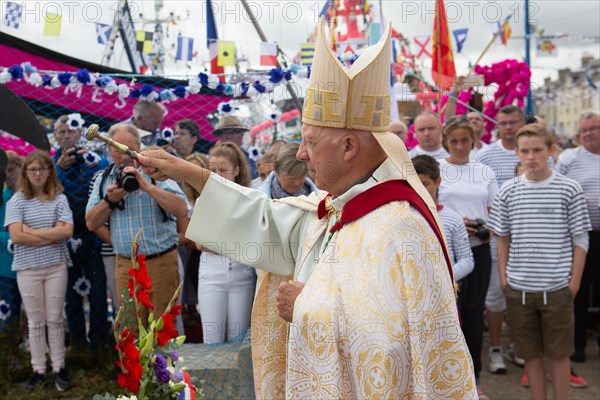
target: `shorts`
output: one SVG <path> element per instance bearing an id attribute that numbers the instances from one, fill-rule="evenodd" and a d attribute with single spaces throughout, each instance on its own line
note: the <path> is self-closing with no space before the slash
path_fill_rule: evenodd
<path id="1" fill-rule="evenodd" d="M 569 287 L 552 292 L 540 293 L 525 293 L 511 288 L 507 286 L 504 291 L 507 301 L 507 317 L 509 325 L 513 330 L 516 354 L 525 360 L 529 360 L 544 356 L 554 360 L 570 356 L 574 350 L 574 331 L 573 298 Z"/>

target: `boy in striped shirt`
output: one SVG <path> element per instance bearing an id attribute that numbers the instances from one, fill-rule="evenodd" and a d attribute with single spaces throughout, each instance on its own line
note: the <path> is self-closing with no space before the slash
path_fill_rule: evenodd
<path id="1" fill-rule="evenodd" d="M 412 160 L 415 170 L 424 186 L 432 197 L 437 206 L 439 216 L 444 228 L 450 260 L 451 259 L 453 275 L 456 282 L 461 280 L 472 272 L 474 268 L 474 261 L 470 245 L 467 231 L 462 217 L 450 209 L 438 204 L 438 199 L 437 192 L 441 183 L 440 171 L 438 162 L 432 156 L 426 155 L 419 155 L 412 158 Z"/>
<path id="2" fill-rule="evenodd" d="M 500 284 L 506 294 L 509 324 L 515 331 L 516 353 L 526 360 L 525 369 L 533 398 L 546 398 L 546 378 L 543 357 L 549 357 L 552 366 L 553 398 L 558 399 L 568 398 L 570 367 L 569 357 L 573 351 L 573 299 L 579 289 L 588 243 L 588 232 L 591 226 L 583 192 L 578 183 L 552 170 L 548 164 L 548 155 L 554 145 L 550 134 L 545 128 L 538 125 L 527 125 L 519 130 L 516 136 L 516 152 L 524 169 L 523 174 L 502 186 L 495 199 L 487 226 L 498 235 L 498 263 L 500 275 Z"/>

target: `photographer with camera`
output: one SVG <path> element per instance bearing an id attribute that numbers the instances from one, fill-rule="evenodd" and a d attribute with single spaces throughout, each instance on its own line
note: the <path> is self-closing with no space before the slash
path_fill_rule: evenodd
<path id="1" fill-rule="evenodd" d="M 176 183 L 170 180 L 159 182 L 142 173 L 133 167 L 133 160 L 128 156 L 110 148 L 110 155 L 114 162 L 103 174 L 97 177 L 86 210 L 86 222 L 89 229 L 94 231 L 102 227 L 109 218 L 110 237 L 116 255 L 115 274 L 117 294 L 122 305 L 121 291 L 127 288 L 128 272 L 131 265 L 131 244 L 138 230 L 143 229 L 138 240 L 140 254 L 145 254 L 148 274 L 152 281 L 150 298 L 155 307 L 155 318 L 160 317 L 179 284 L 177 247 L 178 243 L 177 218 L 187 217 L 187 207 L 184 194 Z M 127 146 L 138 153 L 142 144 L 136 126 L 126 124 L 116 124 L 110 128 L 108 134 L 114 140 Z"/>
<path id="2" fill-rule="evenodd" d="M 60 182 L 63 186 L 73 215 L 74 227 L 73 237 L 69 241 L 69 249 L 72 265 L 68 269 L 68 281 L 66 297 L 66 312 L 70 335 L 70 339 L 73 344 L 89 344 L 93 347 L 103 346 L 107 344 L 109 326 L 107 320 L 106 276 L 100 251 L 101 243 L 97 236 L 86 228 L 85 209 L 88 199 L 88 188 L 95 173 L 105 168 L 108 164 L 102 157 L 81 147 L 80 143 L 83 132 L 84 121 L 79 113 L 60 116 L 55 124 L 54 137 L 59 149 L 52 158 Z M 83 299 L 87 290 L 82 290 L 79 286 L 83 280 L 89 281 L 89 291 L 87 295 L 90 306 L 90 317 L 89 331 L 86 336 L 86 327 L 83 306 Z"/>
<path id="3" fill-rule="evenodd" d="M 462 329 L 473 360 L 478 389 L 481 399 L 484 393 L 479 385 L 479 373 L 482 367 L 481 357 L 484 328 L 484 306 L 491 275 L 491 250 L 490 246 L 491 234 L 485 223 L 498 188 L 494 172 L 490 167 L 470 159 L 470 154 L 477 139 L 473 128 L 466 117 L 461 115 L 449 119 L 443 129 L 442 143 L 449 153 L 448 157 L 439 161 L 442 174 L 442 181 L 439 191 L 439 202 L 463 217 L 467 231 L 475 265 L 473 272 L 460 281 L 461 286 L 458 299 L 458 307 L 462 322 Z"/>

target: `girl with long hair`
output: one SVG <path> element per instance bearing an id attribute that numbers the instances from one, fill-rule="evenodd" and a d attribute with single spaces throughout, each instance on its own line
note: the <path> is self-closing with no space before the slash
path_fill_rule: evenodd
<path id="1" fill-rule="evenodd" d="M 26 387 L 29 392 L 40 386 L 44 386 L 46 379 L 46 346 L 49 346 L 53 375 L 53 383 L 60 392 L 70 389 L 72 385 L 65 369 L 65 349 L 63 311 L 67 284 L 67 265 L 70 261 L 66 240 L 73 235 L 73 218 L 66 196 L 62 193 L 63 189 L 58 180 L 56 171 L 48 154 L 41 151 L 35 151 L 28 156 L 23 164 L 19 180 L 19 191 L 8 201 L 4 226 L 8 229 L 15 248 L 12 270 L 16 272 L 18 286 L 28 318 L 28 332 L 33 373 Z"/>
<path id="2" fill-rule="evenodd" d="M 203 249 L 200 264 L 198 286 L 198 300 L 203 329 L 204 343 L 213 344 L 240 339 L 249 326 L 254 290 L 254 270 L 250 267 L 241 264 L 215 252 L 225 252 L 230 249 L 209 248 Z M 209 167 L 211 171 L 224 178 L 246 187 L 250 187 L 250 175 L 245 156 L 239 147 L 235 143 L 227 142 L 214 146 L 209 153 Z"/>

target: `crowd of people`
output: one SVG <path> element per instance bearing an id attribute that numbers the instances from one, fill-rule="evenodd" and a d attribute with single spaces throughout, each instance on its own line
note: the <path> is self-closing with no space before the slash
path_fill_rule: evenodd
<path id="1" fill-rule="evenodd" d="M 464 334 L 472 360 L 480 398 L 486 398 L 480 379 L 485 322 L 490 333 L 489 372 L 506 372 L 505 358 L 526 367 L 521 384 L 530 386 L 534 398 L 545 396 L 544 354 L 552 360 L 553 383 L 557 399 L 571 386 L 580 387 L 586 384 L 570 367 L 570 362 L 585 362 L 590 284 L 599 285 L 596 265 L 600 227 L 598 162 L 600 155 L 600 117 L 596 114 L 582 114 L 577 139 L 579 146 L 552 157 L 556 141 L 542 124 L 527 125 L 522 109 L 512 106 L 501 109 L 497 117 L 497 139 L 489 144 L 481 143 L 481 116 L 476 113 L 448 118 L 443 125 L 436 113 L 424 112 L 415 118 L 415 132 L 420 145 L 409 151 L 417 174 L 437 205 L 445 233 L 455 279 L 459 285 L 457 302 Z M 31 390 L 46 380 L 46 342 L 37 339 L 46 328 L 54 382 L 59 391 L 71 387 L 64 363 L 65 348 L 63 307 L 71 344 L 84 343 L 94 347 L 108 344 L 107 295 L 117 305 L 127 284 L 133 235 L 141 228 L 140 252 L 146 255 L 149 274 L 153 282 L 152 301 L 160 315 L 182 279 L 185 283 L 182 302 L 199 309 L 205 343 L 222 343 L 240 338 L 250 325 L 257 276 L 254 269 L 227 257 L 209 243 L 197 244 L 184 237 L 198 193 L 191 185 L 155 180 L 134 167 L 132 159 L 109 147 L 110 163 L 100 156 L 84 158 L 87 151 L 81 144 L 82 129 L 70 129 L 65 115 L 56 121 L 54 136 L 58 150 L 53 158 L 38 150 L 24 159 L 9 151 L 1 214 L 6 231 L 2 235 L 1 298 L 9 304 L 12 313 L 0 323 L 4 326 L 18 319 L 22 300 L 27 317 L 33 374 L 27 386 Z M 304 161 L 296 159 L 300 144 L 279 141 L 257 161 L 253 175 L 247 154 L 239 147 L 246 128 L 235 117 L 227 116 L 214 133 L 222 139 L 204 155 L 194 148 L 200 132 L 194 120 L 178 121 L 173 142 L 161 147 L 241 186 L 252 187 L 272 199 L 303 196 L 319 191 Z M 152 148 L 153 134 L 141 135 L 143 127 L 154 132 L 161 124 L 136 126 L 145 119 L 134 115 L 130 124 L 115 124 L 107 134 L 135 151 Z M 507 349 L 501 348 L 502 325 L 507 314 L 512 340 Z M 76 281 L 84 276 L 91 285 L 84 297 L 77 289 Z M 407 133 L 404 124 L 394 121 L 390 127 L 400 135 Z M 82 317 L 85 296 L 90 310 L 88 325 Z"/>
<path id="2" fill-rule="evenodd" d="M 180 300 L 187 308 L 199 311 L 204 344 L 240 340 L 253 322 L 277 320 L 279 325 L 314 316 L 308 302 L 327 303 L 322 292 L 306 284 L 309 277 L 326 287 L 335 274 L 354 281 L 348 288 L 363 290 L 351 267 L 323 271 L 314 268 L 337 244 L 340 258 L 358 256 L 333 234 L 364 214 L 355 200 L 393 175 L 393 163 L 374 140 L 352 135 L 329 142 L 313 110 L 308 109 L 301 144 L 275 140 L 255 164 L 241 145 L 248 128 L 233 116 L 223 116 L 212 133 L 220 140 L 208 150 L 197 123 L 188 118 L 176 123 L 172 143 L 157 140 L 163 117 L 161 105 L 140 100 L 130 120 L 111 126 L 107 135 L 135 151 L 157 156 L 142 157 L 142 169 L 129 156 L 109 147 L 106 159 L 82 146 L 82 129 L 69 123 L 72 116 L 59 117 L 54 128 L 55 156 L 38 150 L 23 158 L 9 151 L 0 217 L 4 231 L 0 232 L 0 297 L 11 310 L 0 322 L 0 329 L 19 321 L 21 306 L 26 314 L 33 373 L 26 389 L 31 391 L 47 382 L 46 351 L 50 354 L 53 383 L 60 392 L 72 387 L 65 365 L 65 343 L 101 348 L 109 344 L 108 304 L 122 304 L 121 291 L 127 288 L 133 238 L 140 228 L 139 252 L 146 255 L 155 317 L 162 313 L 182 280 L 184 288 Z M 578 147 L 557 151 L 556 139 L 540 121 L 528 124 L 522 108 L 507 105 L 496 114 L 497 137 L 489 144 L 481 140 L 484 130 L 482 114 L 475 112 L 456 116 L 425 111 L 416 116 L 413 129 L 419 144 L 407 152 L 428 198 L 408 200 L 416 208 L 431 203 L 437 207 L 454 279 L 458 285 L 456 303 L 470 360 L 478 398 L 486 398 L 481 378 L 484 330 L 489 330 L 488 368 L 491 373 L 506 373 L 506 358 L 525 369 L 520 383 L 530 387 L 532 398 L 546 398 L 545 356 L 550 360 L 554 398 L 567 398 L 569 385 L 580 388 L 587 383 L 572 370 L 571 363 L 585 362 L 589 313 L 590 295 L 600 293 L 600 274 L 597 269 L 600 234 L 600 115 L 591 112 L 581 116 L 576 137 Z M 300 249 L 290 249 L 290 260 L 267 251 L 249 263 L 250 255 L 240 256 L 239 243 L 272 243 L 274 232 L 300 245 L 312 234 L 324 243 L 312 261 Z M 349 309 L 373 308 L 383 313 L 388 307 L 369 303 L 368 297 L 392 304 L 385 291 L 342 297 Z M 405 209 L 389 209 L 374 221 L 382 227 L 401 214 L 404 229 L 413 232 L 424 229 Z M 289 345 L 287 362 L 301 370 L 305 360 L 298 355 L 307 351 L 300 340 Z M 199 169 L 173 172 L 157 148 Z M 406 141 L 407 127 L 403 122 L 394 121 L 383 127 Z M 255 378 L 258 392 L 266 396 L 276 383 Z M 403 201 L 395 187 L 388 186 L 377 195 Z M 359 315 L 339 321 L 355 334 L 354 323 L 369 318 Z M 266 377 L 281 365 L 270 365 L 263 356 L 259 373 Z M 512 332 L 509 346 L 503 349 L 501 338 L 505 322 Z M 278 315 L 270 314 L 258 306 L 277 300 Z M 381 244 L 365 233 L 358 247 L 372 243 L 374 253 Z M 327 162 L 340 147 L 345 152 L 337 164 Z M 373 158 L 353 158 L 366 148 Z M 89 306 L 89 321 L 83 318 L 85 301 Z M 306 217 L 308 212 L 321 215 L 315 222 Z M 334 195 L 317 199 L 321 189 Z M 334 381 L 343 387 L 346 375 Z M 153 168 L 151 159 L 165 162 Z M 259 224 L 258 234 L 247 227 Z M 297 269 L 301 258 L 308 267 Z M 195 170 L 194 178 L 181 174 Z M 418 279 L 405 272 L 407 280 Z"/>

